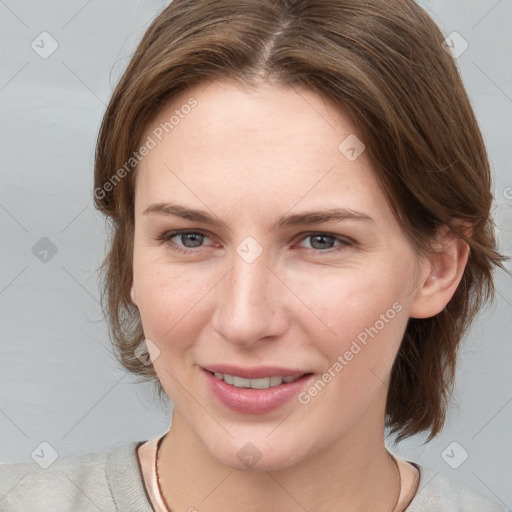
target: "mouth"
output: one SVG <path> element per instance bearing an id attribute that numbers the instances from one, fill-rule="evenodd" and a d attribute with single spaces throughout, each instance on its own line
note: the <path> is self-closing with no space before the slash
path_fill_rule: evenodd
<path id="1" fill-rule="evenodd" d="M 266 389 L 279 386 L 285 383 L 287 384 L 295 381 L 310 373 L 294 376 L 270 376 L 266 377 L 249 379 L 240 376 L 217 372 L 209 372 L 218 379 L 223 381 L 227 384 L 238 388 L 259 389 Z"/>
<path id="2" fill-rule="evenodd" d="M 279 408 L 299 393 L 312 378 L 313 373 L 291 370 L 270 368 L 246 370 L 238 369 L 234 371 L 226 372 L 226 367 L 221 372 L 219 367 L 209 369 L 201 368 L 206 378 L 206 384 L 214 397 L 222 404 L 230 409 L 240 413 L 249 414 L 263 414 Z"/>

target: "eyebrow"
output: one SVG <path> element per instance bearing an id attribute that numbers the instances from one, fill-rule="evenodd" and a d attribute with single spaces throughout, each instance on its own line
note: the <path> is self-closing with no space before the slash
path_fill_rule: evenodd
<path id="1" fill-rule="evenodd" d="M 365 213 L 343 208 L 330 208 L 323 210 L 307 211 L 293 214 L 283 215 L 275 224 L 279 228 L 290 227 L 304 225 L 312 225 L 332 221 L 341 221 L 349 219 L 371 222 L 375 222 L 374 219 Z M 211 215 L 205 211 L 196 209 L 188 208 L 177 204 L 161 203 L 156 203 L 149 206 L 144 210 L 143 215 L 154 214 L 158 214 L 168 216 L 174 216 L 193 221 L 200 222 L 213 227 L 221 228 L 227 228 L 226 224 L 218 218 Z"/>

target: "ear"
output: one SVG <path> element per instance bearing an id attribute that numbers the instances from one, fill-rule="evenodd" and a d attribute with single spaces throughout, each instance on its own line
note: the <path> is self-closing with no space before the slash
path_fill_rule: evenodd
<path id="1" fill-rule="evenodd" d="M 131 289 L 131 293 L 130 291 L 131 299 L 134 305 L 137 305 L 136 298 L 136 294 L 134 286 L 134 285 L 132 282 Z"/>
<path id="2" fill-rule="evenodd" d="M 469 244 L 447 227 L 442 229 L 434 245 L 435 252 L 423 257 L 420 266 L 420 277 L 410 311 L 410 318 L 427 318 L 432 317 L 441 312 L 452 298 L 462 278 L 469 256 Z"/>

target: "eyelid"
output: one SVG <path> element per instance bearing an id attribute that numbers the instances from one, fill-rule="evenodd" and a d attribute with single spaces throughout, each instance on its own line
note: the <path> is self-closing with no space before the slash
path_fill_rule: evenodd
<path id="1" fill-rule="evenodd" d="M 305 232 L 300 234 L 296 237 L 299 241 L 315 235 L 321 235 L 331 237 L 344 242 L 348 244 L 355 244 L 355 241 L 349 237 L 344 235 L 337 234 L 326 231 L 316 230 L 318 231 L 311 231 Z"/>

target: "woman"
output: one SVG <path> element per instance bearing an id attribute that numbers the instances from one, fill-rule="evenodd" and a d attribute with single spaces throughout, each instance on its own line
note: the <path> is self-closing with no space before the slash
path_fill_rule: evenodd
<path id="1" fill-rule="evenodd" d="M 59 461 L 45 471 L 21 463 L 0 468 L 5 487 L 2 510 L 61 510 L 316 511 L 499 511 L 501 507 L 417 464 L 395 458 L 384 446 L 385 427 L 399 439 L 424 431 L 432 438 L 441 431 L 454 372 L 457 349 L 478 308 L 493 295 L 493 267 L 502 265 L 493 234 L 489 167 L 482 138 L 452 57 L 442 48 L 443 36 L 423 10 L 409 0 L 313 0 L 289 1 L 173 0 L 148 29 L 110 101 L 97 142 L 94 203 L 112 222 L 112 243 L 104 265 L 105 307 L 118 357 L 128 370 L 151 380 L 174 402 L 172 426 L 161 438 Z"/>

